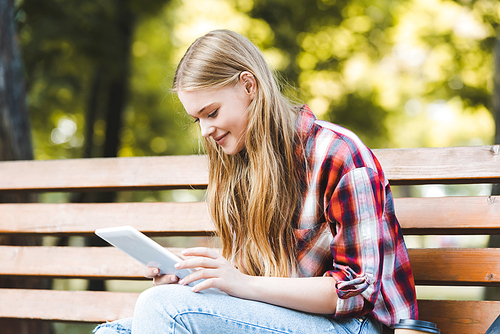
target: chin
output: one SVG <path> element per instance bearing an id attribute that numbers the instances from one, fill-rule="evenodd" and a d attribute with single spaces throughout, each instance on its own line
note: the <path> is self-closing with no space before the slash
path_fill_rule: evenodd
<path id="1" fill-rule="evenodd" d="M 224 152 L 228 155 L 234 155 L 240 153 L 242 150 L 243 152 L 244 147 L 237 147 L 233 146 L 231 147 L 226 147 L 228 148 L 222 147 L 222 148 Z"/>
<path id="2" fill-rule="evenodd" d="M 233 148 L 227 149 L 223 147 L 224 148 L 222 148 L 224 152 L 228 155 L 233 155 L 239 152 L 238 150 L 237 152 L 237 150 Z"/>

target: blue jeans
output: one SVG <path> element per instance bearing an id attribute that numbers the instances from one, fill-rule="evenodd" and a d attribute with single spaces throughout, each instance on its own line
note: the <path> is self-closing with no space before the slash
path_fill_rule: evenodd
<path id="1" fill-rule="evenodd" d="M 325 316 L 301 312 L 260 302 L 236 298 L 216 291 L 192 292 L 189 287 L 175 284 L 153 287 L 143 292 L 139 297 L 136 304 L 133 318 L 128 318 L 99 325 L 93 332 L 97 334 L 158 334 L 163 333 L 182 334 L 195 333 L 199 334 L 244 333 L 259 333 L 274 334 L 294 333 L 313 334 L 318 333 L 361 334 L 382 333 L 382 324 L 368 317 L 364 317 L 352 319 L 333 319 Z"/>

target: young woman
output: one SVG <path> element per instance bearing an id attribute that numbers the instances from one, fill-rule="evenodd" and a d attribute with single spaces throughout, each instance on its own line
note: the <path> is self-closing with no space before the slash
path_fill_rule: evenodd
<path id="1" fill-rule="evenodd" d="M 413 277 L 401 230 L 395 215 L 391 190 L 378 161 L 369 149 L 350 131 L 333 124 L 317 120 L 307 106 L 294 107 L 282 95 L 271 71 L 257 47 L 241 35 L 225 30 L 217 30 L 200 37 L 189 48 L 177 68 L 173 87 L 187 112 L 199 126 L 205 139 L 209 162 L 208 206 L 223 246 L 221 254 L 206 248 L 187 249 L 182 254 L 191 257 L 178 264 L 178 268 L 202 268 L 180 281 L 174 276 L 158 276 L 157 268 L 148 268 L 145 276 L 153 278 L 154 287 L 142 293 L 137 302 L 133 317 L 99 326 L 96 333 L 315 333 L 381 333 L 383 324 L 390 326 L 402 319 L 416 319 L 418 315 Z M 205 280 L 193 287 L 186 285 L 200 279 Z"/>

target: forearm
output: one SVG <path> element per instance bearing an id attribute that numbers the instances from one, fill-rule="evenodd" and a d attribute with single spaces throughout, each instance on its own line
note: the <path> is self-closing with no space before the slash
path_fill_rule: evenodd
<path id="1" fill-rule="evenodd" d="M 242 298 L 256 300 L 305 312 L 320 314 L 334 314 L 336 310 L 337 300 L 337 296 L 334 279 L 330 277 L 290 278 L 262 277 L 248 277 L 248 289 L 244 289 L 239 296 Z"/>
<path id="2" fill-rule="evenodd" d="M 205 280 L 193 287 L 191 291 L 198 292 L 211 288 L 215 288 L 236 297 L 264 302 L 305 312 L 320 314 L 335 314 L 337 304 L 337 293 L 335 285 L 335 279 L 330 277 L 291 278 L 259 277 L 246 275 L 242 273 L 218 253 L 208 248 L 201 247 L 183 250 L 182 255 L 194 257 L 180 262 L 174 266 L 178 269 L 199 268 L 178 283 L 184 285 L 201 279 Z"/>

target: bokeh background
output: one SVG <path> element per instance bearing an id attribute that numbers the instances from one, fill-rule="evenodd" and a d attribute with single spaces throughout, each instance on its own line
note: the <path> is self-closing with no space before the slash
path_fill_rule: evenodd
<path id="1" fill-rule="evenodd" d="M 234 30 L 246 36 L 259 46 L 282 82 L 286 94 L 299 103 L 308 103 L 318 118 L 334 122 L 353 130 L 370 148 L 395 148 L 486 145 L 495 143 L 495 112 L 493 106 L 495 67 L 495 48 L 499 49 L 500 1 L 493 0 L 123 0 L 16 0 L 15 5 L 16 32 L 25 73 L 26 95 L 34 158 L 40 160 L 73 158 L 146 156 L 180 154 L 195 154 L 201 151 L 197 128 L 187 118 L 179 101 L 170 89 L 176 65 L 189 45 L 198 37 L 211 30 L 222 28 Z M 489 195 L 493 191 L 490 185 L 469 187 L 432 185 L 425 187 L 395 188 L 395 196 Z M 204 197 L 201 191 L 177 191 L 173 192 L 144 192 L 112 194 L 102 201 L 189 201 Z M 439 246 L 486 247 L 490 239 L 486 236 L 462 237 L 407 237 L 408 247 Z M 441 289 L 426 287 L 418 290 L 419 298 L 439 298 L 454 296 L 464 299 L 482 299 L 491 296 L 480 287 Z M 138 291 L 150 286 L 150 282 L 107 282 L 105 288 Z M 56 333 L 88 333 L 92 325 L 54 324 Z M 63 193 L 42 194 L 39 201 L 64 202 L 86 200 Z M 71 286 L 54 286 L 63 289 L 86 289 L 88 283 L 74 280 Z M 64 241 L 75 246 L 83 242 L 82 238 Z M 44 240 L 50 244 L 59 240 Z"/>
<path id="2" fill-rule="evenodd" d="M 20 0 L 17 15 L 19 35 L 27 78 L 28 105 L 33 132 L 34 154 L 36 159 L 71 158 L 106 155 L 106 145 L 112 132 L 108 127 L 117 127 L 117 156 L 132 156 L 194 153 L 198 150 L 197 134 L 184 117 L 182 107 L 169 90 L 176 65 L 186 49 L 196 38 L 213 29 L 222 28 L 232 29 L 248 37 L 262 49 L 268 61 L 294 89 L 291 93 L 301 101 L 308 103 L 319 118 L 332 121 L 352 129 L 371 147 L 411 147 L 491 144 L 495 131 L 491 108 L 493 85 L 493 49 L 500 20 L 500 4 L 493 0 L 466 1 L 410 0 L 397 1 L 251 0 L 177 0 L 167 1 L 151 0 L 129 1 L 95 0 L 84 1 L 54 0 L 34 1 Z"/>

